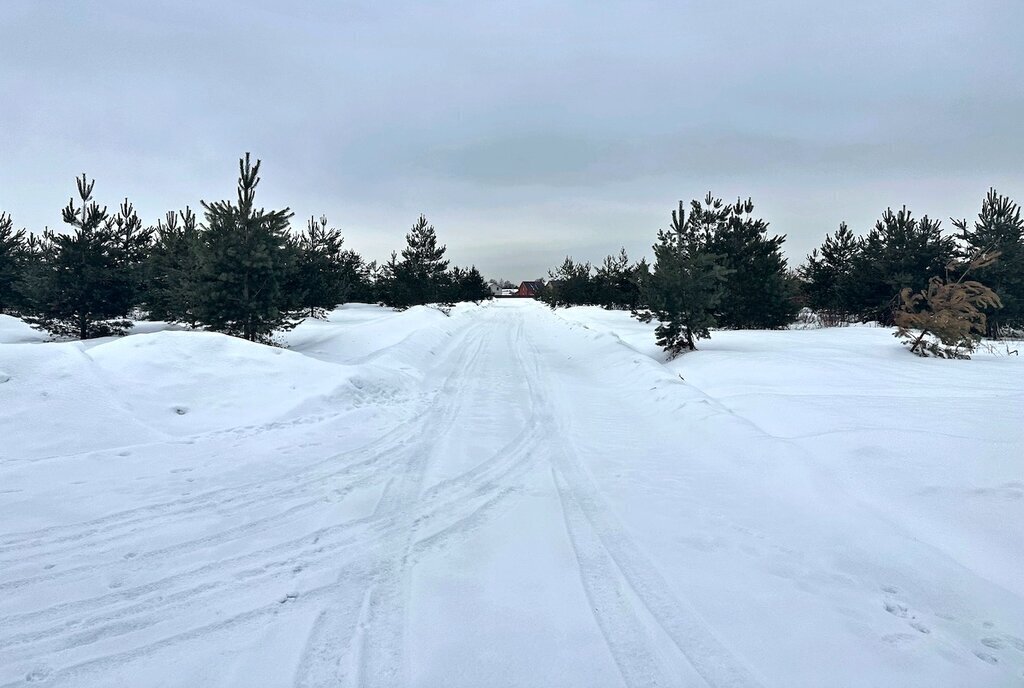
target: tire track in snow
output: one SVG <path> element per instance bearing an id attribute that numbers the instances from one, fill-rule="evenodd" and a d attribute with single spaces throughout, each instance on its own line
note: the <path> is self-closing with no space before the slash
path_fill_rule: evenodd
<path id="1" fill-rule="evenodd" d="M 229 578 L 213 582 L 204 582 L 194 587 L 156 595 L 156 586 L 148 586 L 134 592 L 109 594 L 118 601 L 147 595 L 148 599 L 107 612 L 95 609 L 76 610 L 79 618 L 68 618 L 71 611 L 64 606 L 50 610 L 50 617 L 65 621 L 40 631 L 22 633 L 2 639 L 0 643 L 0 661 L 16 646 L 35 644 L 37 653 L 44 654 L 79 647 L 112 637 L 135 632 L 166 621 L 171 613 L 190 609 L 207 598 L 219 601 L 232 592 L 291 578 L 294 568 L 306 569 L 319 564 L 338 564 L 337 553 L 351 553 L 339 570 L 346 572 L 361 565 L 368 556 L 367 539 L 374 543 L 368 550 L 376 550 L 400 541 L 405 529 L 392 524 L 390 528 L 380 527 L 370 532 L 362 531 L 332 546 L 310 544 L 306 555 L 269 563 L 260 557 L 246 556 L 257 568 L 239 571 Z M 472 493 L 452 497 L 434 511 L 416 517 L 422 523 L 429 524 L 446 518 L 450 523 L 415 547 L 417 555 L 436 546 L 446 546 L 452 537 L 467 530 L 469 524 L 478 522 L 483 513 L 493 508 L 515 490 L 507 487 L 494 486 L 487 490 L 475 488 Z M 175 576 L 173 582 L 189 582 L 219 566 L 213 565 Z M 26 619 L 12 619 L 12 627 L 25 624 Z M 471 509 L 470 513 L 461 516 L 457 511 Z"/>
<path id="2" fill-rule="evenodd" d="M 354 600 L 353 591 L 362 593 L 382 575 L 381 571 L 368 568 L 365 556 L 359 556 L 342 569 L 337 581 L 305 590 L 293 599 L 275 600 L 262 605 L 237 612 L 222 620 L 182 630 L 125 650 L 120 649 L 112 653 L 87 658 L 56 669 L 47 669 L 45 679 L 49 685 L 77 685 L 87 678 L 105 674 L 127 664 L 162 652 L 174 650 L 179 657 L 184 651 L 180 646 L 200 642 L 205 643 L 217 642 L 218 635 L 243 631 L 250 637 L 258 632 L 268 620 L 288 609 L 295 611 L 324 604 L 335 605 L 339 596 Z M 489 499 L 461 519 L 470 522 L 462 528 L 457 520 L 446 531 L 428 539 L 429 551 L 437 552 L 452 543 L 448 536 L 459 534 L 474 526 L 485 512 L 493 509 L 504 495 L 500 494 Z M 327 644 L 313 648 L 307 646 L 305 655 L 310 656 L 318 650 L 327 651 L 327 663 L 340 666 L 348 660 L 359 661 L 358 648 L 354 658 L 346 652 L 337 653 L 335 645 Z M 297 677 L 296 684 L 302 686 L 344 685 L 336 672 L 322 681 L 299 682 L 311 677 Z M 24 684 L 22 678 L 5 684 L 0 684 L 0 688 L 18 688 Z M 398 541 L 401 534 L 396 531 L 394 538 Z M 310 640 L 314 639 L 315 633 L 311 633 Z"/>
<path id="3" fill-rule="evenodd" d="M 638 616 L 624 587 L 621 572 L 596 535 L 576 499 L 560 474 L 552 466 L 551 477 L 560 497 L 566 528 L 575 553 L 582 583 L 598 627 L 627 687 L 632 688 L 679 685 L 681 676 L 672 677 L 663 669 L 663 663 L 651 647 L 650 629 Z"/>
<path id="4" fill-rule="evenodd" d="M 76 685 L 157 653 L 185 654 L 191 644 L 216 642 L 222 635 L 253 637 L 274 617 L 300 611 L 316 615 L 294 681 L 302 688 L 360 682 L 375 676 L 394 676 L 399 683 L 405 659 L 404 638 L 410 569 L 422 555 L 433 554 L 467 537 L 515 495 L 517 482 L 555 447 L 550 460 L 573 546 L 578 553 L 581 582 L 596 603 L 595 618 L 628 685 L 660 685 L 665 676 L 643 665 L 644 658 L 657 658 L 658 650 L 646 640 L 652 632 L 662 634 L 683 653 L 711 686 L 756 686 L 737 673 L 730 680 L 729 667 L 739 663 L 727 653 L 715 655 L 714 638 L 695 614 L 675 627 L 665 619 L 686 612 L 637 547 L 616 522 L 608 522 L 603 501 L 570 446 L 563 448 L 557 420 L 548 403 L 551 390 L 540 383 L 540 354 L 524 334 L 521 313 L 516 328 L 505 331 L 529 392 L 529 422 L 506 446 L 470 470 L 421 491 L 429 454 L 420 463 L 403 453 L 394 464 L 404 467 L 372 516 L 330 526 L 271 546 L 165 578 L 160 587 L 135 590 L 131 598 L 112 592 L 77 607 L 81 622 L 75 628 L 52 625 L 48 636 L 27 642 L 32 658 L 17 652 L 14 657 L 20 664 L 39 656 L 59 666 L 46 677 L 50 684 Z M 453 369 L 448 405 L 423 416 L 413 428 L 455 421 L 484 346 L 504 321 L 463 333 L 448 350 L 478 341 L 471 364 L 447 356 L 442 364 Z M 296 598 L 262 600 L 234 597 L 245 589 L 274 590 L 274 582 L 287 580 L 294 564 L 335 572 L 336 581 L 299 590 Z M 204 600 L 216 600 L 228 617 L 214 620 L 209 614 L 188 620 L 177 613 L 201 605 Z M 398 594 L 377 594 L 383 605 L 373 610 L 369 593 L 385 586 Z M 70 609 L 53 607 L 46 619 L 59 622 Z M 161 634 L 135 635 L 143 623 Z M 107 639 L 91 656 L 82 649 Z M 641 600 L 646 610 L 629 606 L 633 598 Z M 304 489 L 315 493 L 320 488 L 313 480 Z M 253 572 L 249 578 L 234 579 L 241 572 Z M 444 433 L 435 425 L 435 442 Z M 624 628 L 636 629 L 635 641 Z M 19 680 L 0 688 L 23 685 Z"/>
<path id="5" fill-rule="evenodd" d="M 371 531 L 364 530 L 336 543 L 316 545 L 326 531 L 318 531 L 316 537 L 304 536 L 294 542 L 312 541 L 300 555 L 282 561 L 266 562 L 267 550 L 237 558 L 231 562 L 235 567 L 256 565 L 257 569 L 240 569 L 226 581 L 202 584 L 194 588 L 166 594 L 98 615 L 96 607 L 109 607 L 108 602 L 124 601 L 157 592 L 157 588 L 167 588 L 172 583 L 200 578 L 224 566 L 224 561 L 171 577 L 161 586 L 151 585 L 107 595 L 96 605 L 66 604 L 51 609 L 48 616 L 65 620 L 65 624 L 5 639 L 6 646 L 42 641 L 56 636 L 61 645 L 57 649 L 95 642 L 106 637 L 132 632 L 160 622 L 170 612 L 189 607 L 205 597 L 222 596 L 226 587 L 238 588 L 257 583 L 266 585 L 268 578 L 286 578 L 293 567 L 309 568 L 369 539 L 373 542 L 391 541 L 402 531 L 401 527 L 378 518 L 368 517 L 352 525 L 371 526 Z M 475 508 L 472 515 L 478 517 L 486 507 L 492 507 L 513 490 L 502 486 L 509 477 L 523 473 L 529 464 L 517 459 L 537 437 L 536 427 L 531 427 L 497 453 L 504 460 L 486 462 L 456 478 L 440 483 L 427 492 L 415 521 L 425 528 L 434 522 L 446 519 L 473 500 L 485 499 L 483 507 Z M 460 516 L 455 522 L 444 527 L 432 540 L 445 541 L 464 528 L 466 519 Z M 73 611 L 81 617 L 90 613 L 88 626 L 83 628 L 68 618 Z M 336 525 L 331 531 L 349 532 L 352 528 Z M 31 619 L 23 618 L 10 620 L 21 626 Z M 275 546 L 272 550 L 289 552 L 287 547 Z M 426 548 L 425 543 L 417 543 L 417 552 Z M 516 445 L 525 445 L 521 451 L 516 451 Z M 75 623 L 75 627 L 68 629 L 69 623 Z"/>
<path id="6" fill-rule="evenodd" d="M 596 624 L 627 688 L 643 688 L 680 685 L 681 671 L 674 676 L 667 671 L 656 649 L 652 648 L 652 640 L 649 627 L 637 614 L 625 589 L 622 574 L 586 518 L 574 494 L 549 458 L 551 481 L 558 495 L 567 534 L 573 549 L 582 586 Z M 532 405 L 544 419 L 542 426 L 548 450 L 558 451 L 558 441 L 552 442 L 550 425 L 554 418 L 549 397 L 542 390 L 540 369 L 537 363 L 540 352 L 523 340 L 531 355 L 529 370 L 520 350 L 515 353 L 526 380 Z"/>
<path id="7" fill-rule="evenodd" d="M 400 572 L 404 564 L 401 558 L 388 560 L 385 554 L 374 567 L 380 571 L 367 585 L 364 593 L 359 595 L 362 623 L 352 625 L 354 594 L 350 593 L 321 613 L 310 632 L 294 682 L 296 686 L 346 685 L 360 681 L 366 663 L 378 661 L 376 656 L 366 657 L 378 648 L 367 648 L 366 632 L 379 622 L 374 610 L 379 608 L 381 595 L 386 593 L 389 603 L 395 594 L 388 584 L 389 574 L 396 569 Z M 428 445 L 418 447 L 413 459 L 404 465 L 402 473 L 390 478 L 386 491 L 377 506 L 377 513 L 394 516 L 396 530 L 408 532 L 399 534 L 407 541 L 418 520 L 411 512 L 420 495 L 430 453 L 434 445 L 456 420 L 459 407 L 463 401 L 461 393 L 467 371 L 477 364 L 486 340 L 481 336 L 470 350 L 464 344 L 481 326 L 478 322 L 475 327 L 468 329 L 459 340 L 464 345 L 455 350 L 460 353 L 442 387 L 443 393 L 437 396 L 447 403 L 428 423 Z M 389 673 L 397 674 L 393 660 L 389 650 Z M 358 663 L 344 660 L 356 653 L 360 656 Z M 389 638 L 390 646 L 400 645 L 401 639 Z"/>
<path id="8" fill-rule="evenodd" d="M 168 524 L 167 516 L 205 513 L 213 506 L 219 509 L 230 506 L 238 511 L 270 498 L 295 493 L 317 482 L 336 477 L 342 477 L 357 469 L 371 469 L 380 457 L 414 440 L 421 429 L 418 424 L 396 435 L 392 433 L 357 448 L 329 456 L 303 468 L 303 472 L 282 475 L 269 479 L 260 479 L 187 497 L 113 513 L 90 521 L 7 535 L 13 538 L 0 547 L 0 553 L 33 549 L 69 542 L 76 542 L 94 535 L 104 535 L 141 523 L 153 526 Z M 317 473 L 312 471 L 323 466 L 332 466 L 345 457 L 361 455 L 371 451 L 371 458 L 343 468 Z M 52 552 L 40 553 L 39 558 L 76 550 L 68 548 Z M 27 555 L 19 555 L 18 559 L 6 561 L 23 561 Z M 106 541 L 116 539 L 116 535 Z"/>
<path id="9" fill-rule="evenodd" d="M 760 684 L 743 663 L 722 644 L 692 606 L 677 598 L 655 567 L 621 525 L 615 522 L 612 512 L 578 458 L 564 429 L 553 413 L 545 417 L 552 453 L 553 466 L 568 489 L 569 503 L 578 506 L 600 546 L 622 574 L 623 579 L 659 626 L 698 674 L 713 688 L 759 688 Z M 592 585 L 592 594 L 605 598 L 616 598 L 617 592 L 600 587 L 615 584 L 607 577 L 593 573 L 593 565 L 602 566 L 602 554 L 598 552 L 580 559 L 581 575 L 585 585 Z M 540 369 L 541 354 L 528 335 L 523 341 L 530 348 L 533 379 L 539 383 L 546 380 L 544 389 L 551 390 L 550 377 Z M 629 658 L 615 656 L 621 670 L 624 660 L 630 667 Z M 573 518 L 567 514 L 567 524 L 573 525 Z M 646 677 L 639 675 L 634 680 L 642 681 Z M 606 618 L 605 623 L 612 627 L 612 621 Z"/>
<path id="10" fill-rule="evenodd" d="M 349 668 L 348 673 L 337 677 L 339 685 L 402 685 L 407 681 L 404 650 L 411 569 L 420 556 L 451 545 L 472 533 L 508 497 L 517 493 L 517 481 L 535 464 L 538 453 L 535 447 L 541 438 L 531 405 L 528 422 L 512 439 L 475 466 L 455 477 L 439 482 L 421 495 L 420 500 L 428 502 L 451 492 L 456 486 L 463 486 L 481 500 L 466 502 L 467 496 L 458 496 L 450 501 L 459 510 L 469 506 L 471 510 L 428 535 L 421 536 L 430 524 L 426 519 L 414 518 L 410 522 L 402 553 L 383 564 L 381 579 L 370 590 L 363 610 L 364 620 L 357 629 L 359 635 L 350 646 L 348 662 L 334 662 Z M 459 374 L 459 388 L 451 391 L 461 399 L 455 410 L 463 407 L 472 396 L 467 393 L 470 384 L 480 384 L 480 380 L 474 381 L 478 359 Z M 325 680 L 312 681 L 308 673 L 297 678 L 296 686 L 327 685 Z M 515 332 L 506 329 L 506 345 L 511 346 L 522 326 L 521 317 Z M 494 335 L 495 329 L 492 325 L 484 333 L 483 344 Z M 436 452 L 438 444 L 436 440 L 427 454 Z M 495 348 L 487 347 L 493 360 Z"/>
<path id="11" fill-rule="evenodd" d="M 58 611 L 62 613 L 67 612 L 66 606 L 62 605 L 63 608 L 54 611 Z M 174 577 L 181 579 L 187 579 L 191 576 L 186 575 Z M 295 541 L 296 542 L 301 542 L 307 539 L 305 536 Z M 130 629 L 132 625 L 128 624 L 121 624 L 125 628 Z M 375 535 L 379 537 L 383 537 L 386 533 L 375 533 Z M 122 599 L 125 597 L 121 594 L 115 594 L 118 599 Z M 246 555 L 243 559 L 251 559 L 254 558 L 250 555 Z M 452 486 L 455 487 L 459 487 L 459 485 L 456 481 Z M 203 567 L 204 571 L 205 572 L 211 567 Z M 110 595 L 104 597 L 109 601 Z M 481 340 L 480 345 L 482 348 L 483 344 L 483 340 Z M 319 553 L 323 548 L 317 550 Z M 239 558 L 239 559 L 235 561 L 239 561 L 243 558 Z M 146 590 L 146 592 L 151 592 L 151 590 Z M 368 519 L 366 520 L 372 521 L 372 519 Z M 349 544 L 347 542 L 341 544 Z M 279 547 L 274 549 L 280 549 Z M 117 627 L 117 624 L 113 625 Z M 479 352 L 477 350 L 477 355 Z"/>
<path id="12" fill-rule="evenodd" d="M 419 519 L 411 520 L 401 554 L 385 565 L 383 579 L 371 589 L 367 607 L 367 621 L 360 640 L 360 658 L 357 685 L 370 688 L 377 686 L 388 687 L 406 685 L 408 681 L 405 653 L 405 634 L 407 629 L 412 567 L 417 553 L 427 551 L 433 542 L 448 542 L 453 536 L 470 531 L 479 523 L 491 505 L 512 492 L 504 490 L 467 516 L 432 536 L 420 538 L 424 523 Z M 433 489 L 448 490 L 457 480 L 473 484 L 483 472 L 483 468 L 491 463 L 506 461 L 511 457 L 513 467 L 518 464 L 519 446 L 532 434 L 521 432 L 509 445 L 499 448 L 485 461 L 454 479 L 440 484 Z M 479 359 L 475 356 L 473 362 L 458 374 L 459 387 L 454 392 L 459 400 L 454 409 L 459 410 L 469 402 L 471 384 L 477 383 L 475 372 Z M 439 432 L 424 455 L 429 458 L 435 453 L 443 435 Z M 495 333 L 496 329 L 493 325 L 486 328 L 481 339 L 481 349 Z M 454 427 L 450 423 L 445 432 Z M 420 474 L 420 486 L 424 476 Z"/>
<path id="13" fill-rule="evenodd" d="M 312 498 L 277 512 L 207 535 L 138 554 L 131 560 L 132 566 L 163 563 L 168 557 L 188 555 L 209 547 L 251 536 L 257 532 L 279 527 L 303 513 L 323 504 L 326 495 L 318 494 Z M 50 582 L 77 575 L 108 568 L 114 563 L 122 563 L 125 559 L 118 553 L 118 547 L 101 553 L 115 556 L 111 560 L 102 560 L 54 572 L 0 582 L 0 591 L 14 589 L 45 582 Z M 343 488 L 337 488 L 334 492 L 334 498 L 342 498 L 356 489 L 383 480 L 375 470 L 353 480 Z M 392 460 L 404 453 L 399 446 L 399 451 L 387 450 L 380 452 L 376 458 L 387 455 Z M 311 480 L 305 486 L 312 486 L 324 480 Z M 403 449 L 407 452 L 416 451 L 412 445 Z M 121 542 L 131 534 L 117 538 L 116 542 Z M 225 515 L 218 510 L 215 514 L 222 519 Z M 286 492 L 289 496 L 296 492 L 297 488 Z M 60 557 L 67 557 L 70 553 L 62 552 Z"/>

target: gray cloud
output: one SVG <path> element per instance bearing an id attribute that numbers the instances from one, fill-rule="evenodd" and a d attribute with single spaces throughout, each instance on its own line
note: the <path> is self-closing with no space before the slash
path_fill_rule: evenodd
<path id="1" fill-rule="evenodd" d="M 151 221 L 165 210 L 232 193 L 236 157 L 248 149 L 264 160 L 263 204 L 292 206 L 299 216 L 325 212 L 347 232 L 350 245 L 375 258 L 398 246 L 416 214 L 427 212 L 457 262 L 476 262 L 487 274 L 536 277 L 569 253 L 593 261 L 622 244 L 633 253 L 645 252 L 677 199 L 699 196 L 709 189 L 725 197 L 751 195 L 775 231 L 789 235 L 788 252 L 797 261 L 842 219 L 863 232 L 886 205 L 906 203 L 918 212 L 940 217 L 972 215 L 989 184 L 1021 199 L 1023 195 L 1024 45 L 1015 33 L 1024 15 L 1020 0 L 825 3 L 795 0 L 772 3 L 692 1 L 686 2 L 342 3 L 325 0 L 251 2 L 8 0 L 0 6 L 0 81 L 6 98 L 0 110 L 0 206 L 29 228 L 59 224 L 59 211 L 81 170 L 97 177 L 97 193 L 110 204 L 127 194 Z"/>

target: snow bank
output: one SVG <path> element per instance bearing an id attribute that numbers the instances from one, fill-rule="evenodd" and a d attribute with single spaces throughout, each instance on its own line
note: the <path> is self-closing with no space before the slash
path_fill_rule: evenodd
<path id="1" fill-rule="evenodd" d="M 350 382 L 355 373 L 351 368 L 316 360 L 288 350 L 258 344 L 216 333 L 167 331 L 126 337 L 96 346 L 87 353 L 108 384 L 118 389 L 125 408 L 154 427 L 171 434 L 190 434 L 222 428 L 260 424 L 288 416 L 289 412 L 313 398 L 338 399 L 352 389 Z"/>
<path id="2" fill-rule="evenodd" d="M 551 314 L 587 339 L 562 358 L 566 374 L 556 383 L 591 423 L 578 449 L 619 516 L 698 611 L 772 685 L 945 685 L 1009 686 L 1024 672 L 1024 576 L 1024 465 L 1024 360 L 982 353 L 969 361 L 922 360 L 909 354 L 885 328 L 854 327 L 803 331 L 718 331 L 697 350 L 668 362 L 654 343 L 653 324 L 642 324 L 625 313 L 572 307 Z M 571 385 L 597 367 L 603 373 L 589 386 L 609 389 L 619 402 L 611 412 Z M 672 448 L 662 454 L 632 448 L 648 442 Z M 625 436 L 614 419 L 637 411 Z"/>
<path id="3" fill-rule="evenodd" d="M 448 315 L 437 308 L 428 306 L 416 306 L 403 311 L 399 311 L 366 304 L 347 304 L 330 313 L 325 320 L 307 319 L 293 330 L 280 336 L 290 349 L 318 359 L 353 364 L 371 364 L 416 375 L 426 368 L 440 346 L 456 331 L 465 326 L 478 309 L 488 307 L 471 304 L 457 304 Z"/>
<path id="4" fill-rule="evenodd" d="M 8 315 L 0 314 L 0 344 L 16 343 L 39 342 L 44 341 L 48 338 L 46 334 L 31 327 L 26 323 L 19 319 Z"/>
<path id="5" fill-rule="evenodd" d="M 432 362 L 433 352 L 463 325 L 472 306 L 456 308 L 450 318 L 435 308 L 419 307 L 402 312 L 359 304 L 340 308 L 323 321 L 309 320 L 279 338 L 292 348 L 270 347 L 215 333 L 187 330 L 164 323 L 137 322 L 130 336 L 74 342 L 42 342 L 47 337 L 12 317 L 0 315 L 0 438 L 0 459 L 30 460 L 156 441 L 226 428 L 240 428 L 335 414 L 371 404 L 397 404 Z"/>
<path id="6" fill-rule="evenodd" d="M 700 395 L 708 408 L 744 421 L 751 433 L 771 440 L 802 462 L 802 474 L 815 476 L 817 492 L 836 486 L 919 539 L 1018 595 L 1024 595 L 1024 539 L 1019 528 L 1007 528 L 1007 524 L 1024 522 L 1024 485 L 1021 460 L 1024 437 L 1024 358 L 981 350 L 969 361 L 928 360 L 910 355 L 886 327 L 853 327 L 790 331 L 717 331 L 698 344 L 700 349 L 668 362 L 654 342 L 654 324 L 643 324 L 623 312 L 584 307 L 558 310 L 556 316 L 601 338 L 609 338 L 657 365 L 642 365 L 653 387 L 677 384 L 672 400 Z M 716 419 L 702 417 L 702 427 Z"/>
<path id="7" fill-rule="evenodd" d="M 0 462 L 8 459 L 33 460 L 56 455 L 81 453 L 108 446 L 118 446 L 150 441 L 162 436 L 157 430 L 134 416 L 124 403 L 120 391 L 112 387 L 79 345 L 74 343 L 48 343 L 44 344 L 0 344 Z"/>

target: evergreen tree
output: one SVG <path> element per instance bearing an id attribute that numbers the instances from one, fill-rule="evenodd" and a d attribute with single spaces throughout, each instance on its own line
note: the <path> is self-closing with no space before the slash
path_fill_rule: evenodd
<path id="1" fill-rule="evenodd" d="M 768 222 L 753 216 L 754 207 L 751 200 L 737 200 L 735 204 L 724 204 L 709 193 L 700 209 L 694 209 L 707 242 L 707 251 L 720 256 L 721 265 L 728 271 L 717 317 L 719 326 L 741 328 L 777 328 L 786 326 L 794 320 L 798 310 L 791 280 L 787 276 L 787 262 L 781 251 L 785 235 L 768 236 Z"/>
<path id="2" fill-rule="evenodd" d="M 900 293 L 905 287 L 916 293 L 926 288 L 931 277 L 944 273 L 946 265 L 955 257 L 956 247 L 954 239 L 943 235 L 940 222 L 924 216 L 919 220 L 912 217 L 912 213 L 904 207 L 897 212 L 887 209 L 870 233 L 865 237 L 853 259 L 851 273 L 853 277 L 849 284 L 849 294 L 852 310 L 864 321 L 876 320 L 885 325 L 893 324 L 893 311 L 898 305 Z"/>
<path id="3" fill-rule="evenodd" d="M 24 230 L 14 231 L 12 218 L 6 213 L 0 211 L 0 314 L 17 310 L 24 304 L 23 295 L 26 261 L 26 242 Z"/>
<path id="4" fill-rule="evenodd" d="M 853 262 L 860 249 L 860 243 L 843 221 L 834 234 L 827 235 L 821 247 L 812 251 L 807 257 L 805 264 L 799 268 L 798 275 L 801 281 L 801 289 L 806 300 L 806 305 L 820 314 L 825 321 L 837 324 L 846 321 L 853 308 L 850 292 L 854 277 Z"/>
<path id="5" fill-rule="evenodd" d="M 44 231 L 43 235 L 30 233 L 26 235 L 23 248 L 24 256 L 20 273 L 20 279 L 17 286 L 18 314 L 30 322 L 39 317 L 42 311 L 41 305 L 44 301 L 46 287 L 49 282 L 49 272 L 50 248 Z"/>
<path id="6" fill-rule="evenodd" d="M 83 175 L 76 180 L 81 206 L 77 208 L 73 197 L 62 212 L 63 221 L 73 229 L 69 234 L 58 234 L 51 231 L 45 232 L 41 248 L 44 268 L 39 278 L 33 306 L 34 315 L 29 321 L 57 335 L 76 336 L 81 339 L 124 333 L 130 323 L 126 319 L 132 304 L 133 294 L 121 243 L 105 207 L 101 207 L 91 198 L 94 184 Z"/>
<path id="7" fill-rule="evenodd" d="M 383 266 L 374 260 L 364 264 L 361 278 L 353 295 L 352 301 L 368 303 L 382 303 L 386 277 Z"/>
<path id="8" fill-rule="evenodd" d="M 144 227 L 133 206 L 126 197 L 121 205 L 117 214 L 112 219 L 112 230 L 118 246 L 119 265 L 118 269 L 123 276 L 128 293 L 126 297 L 132 307 L 137 306 L 145 299 L 143 293 L 146 280 L 146 268 L 153 237 L 153 229 Z"/>
<path id="9" fill-rule="evenodd" d="M 285 289 L 297 263 L 297 250 L 288 233 L 289 221 L 293 215 L 288 208 L 270 211 L 255 208 L 255 191 L 258 184 L 261 161 L 251 164 L 250 153 L 240 160 L 236 204 L 229 201 L 202 202 L 205 213 L 200 254 L 196 307 L 197 320 L 210 329 L 256 341 L 269 341 L 274 330 L 292 328 L 298 321 L 294 315 L 296 301 Z"/>
<path id="10" fill-rule="evenodd" d="M 448 261 L 443 258 L 447 247 L 438 244 L 437 237 L 433 226 L 429 224 L 425 216 L 421 215 L 406 237 L 406 244 L 401 253 L 401 261 L 394 252 L 384 267 L 386 275 L 382 299 L 385 305 L 400 308 L 443 301 L 447 276 Z"/>
<path id="11" fill-rule="evenodd" d="M 474 265 L 467 269 L 455 267 L 450 270 L 448 275 L 449 291 L 445 301 L 452 303 L 472 301 L 477 302 L 491 299 L 493 295 L 482 275 Z"/>
<path id="12" fill-rule="evenodd" d="M 986 310 L 1001 308 L 1000 297 L 990 288 L 977 281 L 966 279 L 970 272 L 992 265 L 999 259 L 998 252 L 979 251 L 964 263 L 950 262 L 945 279 L 933 275 L 925 290 L 915 293 L 908 287 L 900 292 L 901 306 L 895 311 L 894 319 L 898 329 L 895 336 L 903 340 L 911 352 L 923 357 L 930 355 L 943 358 L 969 358 L 986 329 Z M 962 269 L 960 277 L 954 281 L 949 274 L 949 270 Z"/>
<path id="13" fill-rule="evenodd" d="M 630 290 L 634 300 L 629 304 L 629 309 L 634 312 L 643 307 L 648 283 L 652 274 L 650 265 L 644 257 L 631 267 L 628 275 L 628 279 L 630 283 Z"/>
<path id="14" fill-rule="evenodd" d="M 145 306 L 151 319 L 186 323 L 194 326 L 197 322 L 196 305 L 201 239 L 196 217 L 191 208 L 187 207 L 178 213 L 167 211 L 164 221 L 158 222 L 153 245 L 145 267 L 146 285 L 144 292 Z"/>
<path id="15" fill-rule="evenodd" d="M 381 267 L 377 286 L 378 298 L 382 304 L 393 308 L 404 309 L 427 302 L 421 299 L 423 295 L 422 284 L 415 273 L 412 266 L 408 262 L 400 260 L 397 253 L 393 250 L 388 260 Z"/>
<path id="16" fill-rule="evenodd" d="M 987 335 L 997 336 L 1001 327 L 1024 328 L 1024 224 L 1018 204 L 990 188 L 974 226 L 969 228 L 966 220 L 954 221 L 964 245 L 963 256 L 969 257 L 979 252 L 986 253 L 997 252 L 1001 255 L 996 262 L 975 268 L 974 273 L 978 280 L 988 286 L 998 294 L 1003 306 L 998 312 L 992 310 L 987 313 Z"/>
<path id="17" fill-rule="evenodd" d="M 322 216 L 318 220 L 310 217 L 305 232 L 298 238 L 299 262 L 296 274 L 297 288 L 302 306 L 311 317 L 322 317 L 328 311 L 348 301 L 359 290 L 360 284 L 365 278 L 362 260 L 354 251 L 343 249 L 344 240 L 340 231 L 334 228 L 328 228 L 327 216 Z"/>
<path id="18" fill-rule="evenodd" d="M 553 271 L 549 271 L 550 280 L 546 282 L 538 295 L 539 300 L 554 308 L 559 306 L 592 305 L 597 303 L 596 285 L 593 276 L 593 268 L 589 262 L 575 262 L 572 258 L 567 256 L 562 265 Z"/>
<path id="19" fill-rule="evenodd" d="M 644 322 L 654 319 L 659 323 L 655 332 L 658 342 L 672 357 L 696 348 L 696 340 L 710 337 L 710 328 L 716 325 L 715 312 L 725 291 L 725 281 L 729 272 L 720 264 L 720 257 L 708 251 L 708 212 L 717 213 L 712 202 L 703 207 L 697 200 L 691 203 L 691 213 L 688 217 L 680 200 L 678 211 L 673 211 L 671 229 L 658 232 L 658 242 L 654 247 L 655 261 L 652 273 L 645 281 L 644 308 L 634 314 Z"/>
<path id="20" fill-rule="evenodd" d="M 626 251 L 623 247 L 618 254 L 607 256 L 601 265 L 596 268 L 594 279 L 594 290 L 597 303 L 607 309 L 633 309 L 637 307 L 639 298 L 639 289 Z"/>

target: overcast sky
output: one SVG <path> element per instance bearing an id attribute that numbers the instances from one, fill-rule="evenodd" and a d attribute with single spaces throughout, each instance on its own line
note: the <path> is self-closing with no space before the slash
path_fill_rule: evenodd
<path id="1" fill-rule="evenodd" d="M 517 280 L 542 276 L 566 254 L 594 261 L 624 245 L 635 256 L 645 254 L 677 201 L 712 191 L 726 199 L 749 195 L 775 232 L 788 234 L 787 252 L 796 263 L 842 220 L 864 233 L 886 206 L 906 204 L 916 213 L 944 218 L 974 215 L 989 185 L 1024 202 L 1024 2 L 1020 0 L 697 1 L 649 2 L 365 2 L 315 1 L 1 0 L 0 16 L 0 207 L 31 230 L 57 226 L 77 173 L 96 177 L 96 198 L 113 206 L 127 195 L 149 223 L 171 208 L 233 196 L 238 156 L 248 150 L 264 161 L 259 202 L 268 207 L 290 206 L 301 218 L 325 213 L 364 257 L 382 258 L 399 246 L 418 213 L 427 214 L 457 264 L 475 263 L 488 276 Z"/>

